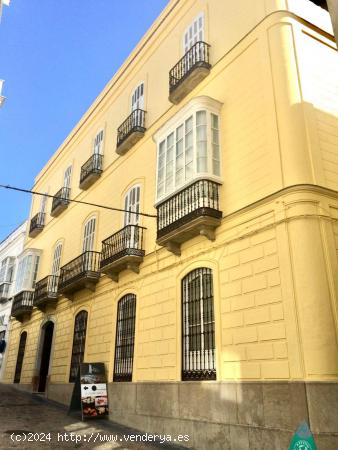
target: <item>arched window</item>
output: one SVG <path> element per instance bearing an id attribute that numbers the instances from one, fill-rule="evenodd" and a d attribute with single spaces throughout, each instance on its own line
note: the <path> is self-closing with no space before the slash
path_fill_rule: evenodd
<path id="1" fill-rule="evenodd" d="M 83 361 L 84 357 L 87 323 L 88 314 L 86 310 L 82 310 L 76 315 L 75 319 L 74 332 L 72 354 L 70 372 L 69 382 L 75 382 L 76 378 L 80 365 Z"/>
<path id="2" fill-rule="evenodd" d="M 134 354 L 135 327 L 136 305 L 136 296 L 133 294 L 127 294 L 119 300 L 118 304 L 116 336 L 114 370 L 113 381 L 132 381 L 133 358 Z"/>
<path id="3" fill-rule="evenodd" d="M 57 244 L 54 251 L 53 258 L 52 269 L 51 274 L 55 276 L 59 275 L 59 272 L 61 260 L 62 247 L 62 243 L 61 242 Z"/>
<path id="4" fill-rule="evenodd" d="M 25 331 L 21 333 L 19 345 L 17 360 L 15 372 L 14 383 L 20 383 L 22 368 L 25 350 L 26 343 L 27 337 L 27 332 Z"/>
<path id="5" fill-rule="evenodd" d="M 94 247 L 95 229 L 96 223 L 96 219 L 97 218 L 93 217 L 86 222 L 84 229 L 83 242 L 83 252 L 90 251 L 92 251 Z"/>
<path id="6" fill-rule="evenodd" d="M 215 352 L 215 331 L 214 310 L 213 287 L 213 279 L 211 269 L 205 268 L 199 268 L 189 273 L 182 281 L 182 357 L 182 380 L 199 380 L 216 379 Z"/>
<path id="7" fill-rule="evenodd" d="M 129 190 L 125 196 L 124 207 L 125 211 L 124 218 L 124 225 L 138 225 L 139 221 L 139 215 L 138 215 L 140 208 L 140 186 L 136 185 Z M 133 212 L 136 213 L 137 214 L 133 214 Z"/>

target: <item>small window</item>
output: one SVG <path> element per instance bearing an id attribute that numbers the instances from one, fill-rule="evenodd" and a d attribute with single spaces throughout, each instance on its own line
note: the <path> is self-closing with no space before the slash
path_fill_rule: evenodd
<path id="1" fill-rule="evenodd" d="M 133 294 L 127 294 L 119 300 L 118 304 L 117 319 L 116 338 L 115 351 L 114 370 L 113 381 L 132 381 L 132 375 L 134 351 L 135 329 L 136 303 L 136 296 Z"/>
<path id="2" fill-rule="evenodd" d="M 55 248 L 53 256 L 52 271 L 51 275 L 56 276 L 60 275 L 59 274 L 60 266 L 61 262 L 62 244 L 63 243 L 59 243 Z"/>
<path id="3" fill-rule="evenodd" d="M 93 154 L 98 154 L 102 155 L 103 153 L 103 144 L 104 132 L 102 129 L 96 136 L 94 142 Z"/>
<path id="4" fill-rule="evenodd" d="M 83 252 L 90 251 L 92 251 L 94 247 L 95 231 L 96 222 L 96 218 L 95 217 L 90 219 L 86 222 L 84 229 L 83 242 Z"/>
<path id="5" fill-rule="evenodd" d="M 74 329 L 73 345 L 72 352 L 70 372 L 69 382 L 75 382 L 78 372 L 80 365 L 84 359 L 86 337 L 87 321 L 88 315 L 87 311 L 82 310 L 76 315 Z"/>
<path id="6" fill-rule="evenodd" d="M 195 380 L 216 379 L 215 354 L 215 328 L 214 313 L 213 282 L 211 269 L 205 268 L 199 268 L 189 273 L 182 281 L 182 319 L 183 323 L 182 328 L 182 356 L 183 354 L 182 377 L 183 380 Z"/>
<path id="7" fill-rule="evenodd" d="M 204 14 L 202 13 L 196 17 L 192 23 L 186 30 L 184 34 L 184 53 L 188 52 L 191 47 L 197 42 L 204 41 Z"/>
<path id="8" fill-rule="evenodd" d="M 27 338 L 27 332 L 22 332 L 20 338 L 18 353 L 16 367 L 15 372 L 14 383 L 20 383 L 22 368 L 25 351 L 26 342 Z"/>

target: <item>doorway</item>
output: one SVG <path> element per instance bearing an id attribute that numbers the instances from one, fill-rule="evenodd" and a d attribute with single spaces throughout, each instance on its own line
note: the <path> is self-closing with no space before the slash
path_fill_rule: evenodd
<path id="1" fill-rule="evenodd" d="M 52 321 L 48 321 L 42 328 L 43 338 L 41 357 L 41 361 L 39 375 L 39 379 L 38 392 L 45 392 L 46 387 L 46 383 L 49 369 L 52 344 L 53 338 L 54 324 Z"/>

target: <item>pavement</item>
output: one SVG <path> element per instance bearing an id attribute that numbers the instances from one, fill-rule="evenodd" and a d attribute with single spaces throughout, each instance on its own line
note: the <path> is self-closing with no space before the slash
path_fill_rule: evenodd
<path id="1" fill-rule="evenodd" d="M 22 392 L 10 385 L 0 384 L 0 450 L 16 449 L 21 450 L 44 449 L 65 449 L 70 448 L 84 450 L 92 449 L 103 450 L 113 449 L 126 450 L 166 450 L 182 450 L 182 447 L 165 443 L 163 436 L 158 436 L 157 442 L 151 441 L 155 438 L 109 421 L 101 419 L 91 419 L 83 422 L 79 414 L 68 415 L 67 409 L 63 406 L 47 400 L 42 396 Z"/>

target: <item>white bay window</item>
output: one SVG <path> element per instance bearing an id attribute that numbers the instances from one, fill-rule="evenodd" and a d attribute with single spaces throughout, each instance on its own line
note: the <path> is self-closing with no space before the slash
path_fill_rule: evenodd
<path id="1" fill-rule="evenodd" d="M 221 170 L 220 155 L 219 122 L 219 115 L 221 106 L 219 102 L 208 97 L 199 97 L 194 99 L 156 133 L 154 138 L 158 146 L 157 175 L 157 203 L 161 201 L 197 179 L 213 179 L 220 181 Z"/>

